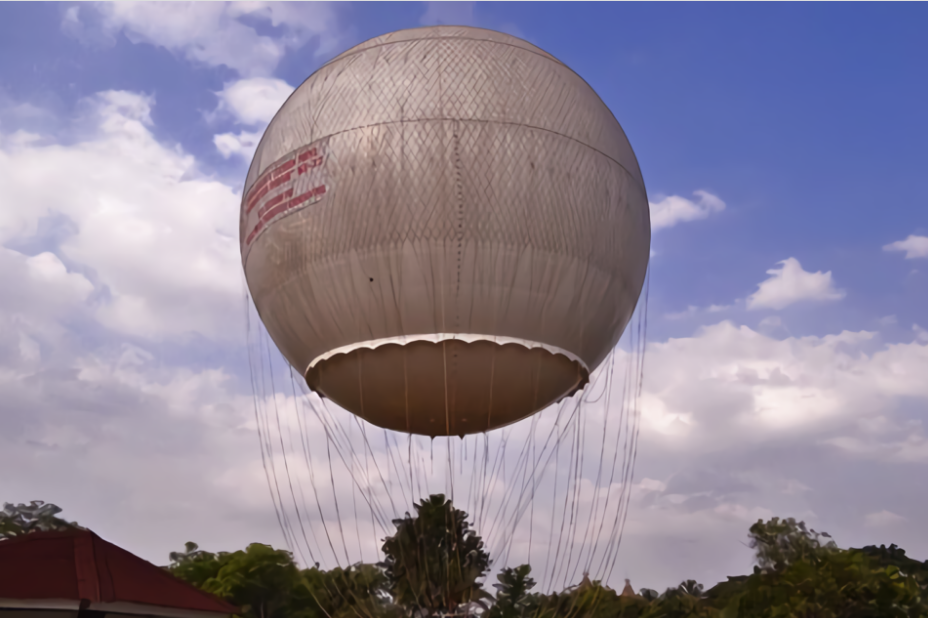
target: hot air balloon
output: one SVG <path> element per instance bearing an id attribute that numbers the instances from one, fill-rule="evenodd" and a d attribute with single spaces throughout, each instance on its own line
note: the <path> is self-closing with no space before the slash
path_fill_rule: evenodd
<path id="1" fill-rule="evenodd" d="M 483 29 L 441 26 L 405 30 L 374 38 L 335 57 L 314 73 L 292 94 L 269 125 L 257 149 L 244 186 L 240 224 L 242 262 L 251 296 L 270 337 L 312 391 L 380 428 L 428 436 L 460 436 L 490 431 L 524 419 L 582 389 L 621 337 L 635 308 L 645 280 L 650 248 L 650 220 L 644 182 L 633 150 L 611 111 L 585 81 L 555 57 L 516 37 Z"/>
<path id="2" fill-rule="evenodd" d="M 394 32 L 365 42 L 326 62 L 294 92 L 266 129 L 244 183 L 240 224 L 255 420 L 268 486 L 285 540 L 304 564 L 349 565 L 381 558 L 379 544 L 418 501 L 440 494 L 471 516 L 496 568 L 531 563 L 543 588 L 555 590 L 585 573 L 606 583 L 612 573 L 627 514 L 636 454 L 646 328 L 650 220 L 645 188 L 636 158 L 616 118 L 587 83 L 552 55 L 516 37 L 478 28 L 439 26 Z M 634 312 L 638 322 L 622 336 Z"/>

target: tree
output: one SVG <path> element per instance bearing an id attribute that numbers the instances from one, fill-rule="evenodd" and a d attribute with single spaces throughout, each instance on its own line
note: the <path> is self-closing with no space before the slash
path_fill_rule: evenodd
<path id="1" fill-rule="evenodd" d="M 907 556 L 905 550 L 892 544 L 888 547 L 882 545 L 878 547 L 874 546 L 867 546 L 861 549 L 851 551 L 859 551 L 870 557 L 879 567 L 897 567 L 903 576 L 913 576 L 922 588 L 928 587 L 928 560 L 920 562 Z"/>
<path id="2" fill-rule="evenodd" d="M 216 554 L 200 550 L 197 544 L 192 542 L 186 542 L 184 552 L 171 552 L 169 556 L 171 563 L 166 569 L 177 577 L 202 589 L 206 586 L 207 582 L 217 577 L 221 568 L 229 561 L 230 555 L 227 551 Z"/>
<path id="3" fill-rule="evenodd" d="M 881 557 L 859 550 L 842 550 L 832 540 L 822 544 L 821 539 L 831 537 L 806 528 L 802 522 L 774 518 L 767 522 L 759 522 L 750 528 L 750 536 L 758 564 L 751 575 L 739 580 L 731 578 L 708 593 L 709 598 L 715 600 L 723 618 L 736 616 L 816 618 L 863 617 L 901 617 L 928 616 L 928 606 L 924 592 L 914 574 L 905 574 L 897 565 L 880 563 Z M 901 558 L 897 551 L 895 559 Z"/>
<path id="4" fill-rule="evenodd" d="M 712 606 L 707 603 L 703 585 L 693 580 L 687 580 L 674 588 L 669 588 L 656 599 L 652 600 L 651 605 L 644 615 L 650 618 L 690 618 L 716 616 L 718 613 Z"/>
<path id="5" fill-rule="evenodd" d="M 527 615 L 531 615 L 537 604 L 536 597 L 529 595 L 529 591 L 535 586 L 536 582 L 530 577 L 531 567 L 527 564 L 514 568 L 505 568 L 497 575 L 498 583 L 493 585 L 497 590 L 495 601 L 493 605 L 487 613 L 487 618 L 521 618 Z"/>
<path id="6" fill-rule="evenodd" d="M 244 615 L 250 618 L 288 618 L 293 610 L 294 592 L 300 582 L 300 572 L 289 552 L 254 542 L 244 550 L 202 561 L 202 566 L 219 565 L 218 573 L 204 582 L 203 589 L 226 599 L 243 609 Z M 195 556 L 187 565 L 197 565 L 199 561 Z"/>
<path id="7" fill-rule="evenodd" d="M 638 593 L 642 598 L 649 602 L 656 601 L 661 595 L 655 590 L 647 588 L 641 588 Z"/>
<path id="8" fill-rule="evenodd" d="M 14 505 L 10 503 L 4 503 L 3 509 L 0 513 L 0 540 L 6 539 L 33 532 L 42 531 L 53 531 L 75 529 L 83 529 L 75 522 L 69 522 L 56 516 L 63 510 L 54 504 L 38 501 L 31 501 L 29 505 L 23 504 Z"/>
<path id="9" fill-rule="evenodd" d="M 795 562 L 810 561 L 814 563 L 838 548 L 828 533 L 819 533 L 812 529 L 807 529 L 804 522 L 797 522 L 792 518 L 781 520 L 775 517 L 767 522 L 760 520 L 749 529 L 750 548 L 755 549 L 757 562 L 762 570 L 779 570 Z M 821 538 L 828 538 L 827 542 L 823 543 Z"/>
<path id="10" fill-rule="evenodd" d="M 365 564 L 357 564 L 344 568 L 337 568 L 327 571 L 322 570 L 316 567 L 302 571 L 295 606 L 303 608 L 298 614 L 308 617 L 346 618 L 350 617 L 367 618 L 377 617 L 382 618 L 399 617 L 400 611 L 390 600 L 387 591 L 387 579 L 382 569 L 375 565 Z"/>
<path id="11" fill-rule="evenodd" d="M 200 550 L 196 543 L 188 542 L 183 552 L 170 552 L 171 563 L 166 569 L 181 579 L 241 607 L 248 618 L 284 616 L 292 618 L 337 618 L 342 617 L 385 618 L 397 613 L 389 602 L 385 587 L 386 579 L 381 569 L 374 565 L 361 564 L 324 571 L 316 567 L 299 570 L 290 553 L 259 544 L 251 544 L 245 551 L 211 553 Z"/>
<path id="12" fill-rule="evenodd" d="M 381 564 L 385 571 L 389 590 L 397 604 L 408 609 L 412 614 L 429 615 L 456 613 L 461 605 L 473 603 L 482 604 L 482 599 L 489 598 L 478 580 L 484 576 L 490 565 L 489 556 L 483 548 L 483 542 L 467 522 L 467 514 L 455 508 L 450 500 L 439 494 L 431 496 L 415 505 L 416 516 L 395 520 L 396 533 L 384 540 L 383 551 L 385 559 Z"/>

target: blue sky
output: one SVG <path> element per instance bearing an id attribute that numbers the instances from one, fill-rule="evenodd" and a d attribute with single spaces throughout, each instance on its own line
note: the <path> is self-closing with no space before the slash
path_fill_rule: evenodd
<path id="1" fill-rule="evenodd" d="M 632 581 L 661 588 L 689 575 L 706 582 L 746 570 L 751 559 L 738 544 L 753 517 L 770 514 L 803 516 L 848 543 L 897 542 L 921 559 L 928 556 L 928 539 L 916 524 L 928 504 L 912 490 L 927 465 L 928 353 L 928 127 L 924 4 L 712 4 L 450 3 L 145 6 L 51 3 L 0 5 L 0 243 L 5 251 L 0 273 L 10 297 L 1 303 L 0 386 L 11 406 L 0 421 L 7 454 L 25 474 L 19 481 L 0 480 L 3 500 L 49 499 L 155 561 L 196 534 L 222 548 L 255 540 L 280 543 L 261 477 L 246 505 L 229 499 L 227 521 L 213 530 L 195 496 L 221 494 L 228 475 L 261 472 L 255 438 L 248 421 L 240 270 L 235 242 L 238 197 L 253 141 L 284 97 L 326 60 L 357 43 L 392 30 L 436 23 L 477 25 L 519 35 L 561 59 L 588 81 L 615 113 L 637 153 L 652 202 L 653 242 L 649 350 L 638 479 L 648 479 L 633 502 L 625 550 Z M 131 514 L 166 532 L 147 540 L 118 522 Z M 181 502 L 187 523 L 159 520 L 158 500 Z M 214 470 L 176 496 L 187 465 Z M 163 459 L 175 462 L 177 479 L 160 481 L 150 468 Z M 704 554 L 714 542 L 732 546 L 708 565 Z M 74 459 L 83 462 L 61 477 L 47 471 Z M 793 384 L 777 388 L 770 376 L 776 366 Z M 105 462 L 125 457 L 123 477 Z M 151 482 L 147 494 L 131 488 Z M 650 551 L 653 561 L 631 559 Z"/>

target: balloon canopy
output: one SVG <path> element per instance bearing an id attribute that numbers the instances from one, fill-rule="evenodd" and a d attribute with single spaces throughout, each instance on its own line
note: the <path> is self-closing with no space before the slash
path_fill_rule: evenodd
<path id="1" fill-rule="evenodd" d="M 618 341 L 632 315 L 644 282 L 650 251 L 650 219 L 644 183 L 633 150 L 615 117 L 587 83 L 553 56 L 518 38 L 483 29 L 440 26 L 394 32 L 362 43 L 326 63 L 293 93 L 267 128 L 254 157 L 243 192 L 240 235 L 243 265 L 253 301 L 271 338 L 312 390 L 379 427 L 429 436 L 481 433 L 523 419 L 580 389 Z"/>

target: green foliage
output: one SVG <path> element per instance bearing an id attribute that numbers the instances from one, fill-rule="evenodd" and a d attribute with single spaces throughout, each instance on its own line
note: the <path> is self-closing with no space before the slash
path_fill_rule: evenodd
<path id="1" fill-rule="evenodd" d="M 69 522 L 55 516 L 63 510 L 54 504 L 37 501 L 32 501 L 29 505 L 23 504 L 14 505 L 10 503 L 4 503 L 3 509 L 0 513 L 0 540 L 6 539 L 33 532 L 67 530 L 81 527 L 74 522 Z"/>
<path id="2" fill-rule="evenodd" d="M 498 583 L 493 585 L 497 590 L 495 602 L 487 613 L 487 618 L 520 618 L 532 614 L 535 606 L 536 597 L 529 596 L 529 592 L 537 583 L 530 577 L 531 567 L 527 564 L 514 568 L 505 568 L 497 575 Z"/>
<path id="3" fill-rule="evenodd" d="M 766 572 L 759 570 L 747 579 L 741 592 L 731 599 L 724 615 L 770 617 L 788 616 L 826 618 L 849 616 L 861 617 L 928 616 L 928 607 L 914 578 L 901 576 L 896 566 L 881 568 L 866 555 L 858 551 L 839 550 L 830 553 L 816 563 L 809 561 L 797 561 L 776 572 Z"/>
<path id="4" fill-rule="evenodd" d="M 794 520 L 775 518 L 753 524 L 748 535 L 758 564 L 751 575 L 732 577 L 707 591 L 693 579 L 660 593 L 643 588 L 638 595 L 626 596 L 585 578 L 583 583 L 559 593 L 547 595 L 533 593 L 534 583 L 529 565 L 504 569 L 497 577 L 495 602 L 482 614 L 486 618 L 852 618 L 887 617 L 928 618 L 928 562 L 916 561 L 895 545 L 846 550 L 838 548 L 827 534 L 819 533 Z M 463 563 L 462 550 L 481 552 L 481 545 L 463 545 L 459 540 L 475 536 L 466 526 L 466 516 L 441 497 L 434 497 L 417 508 L 418 518 L 397 521 L 397 535 L 388 540 L 398 555 L 425 559 L 400 562 L 402 566 L 413 564 L 435 578 L 427 579 L 439 600 L 432 606 L 407 601 L 414 586 L 391 579 L 391 573 L 374 564 L 324 571 L 317 568 L 301 571 L 281 611 L 256 612 L 257 602 L 231 588 L 219 589 L 215 581 L 238 581 L 257 576 L 260 570 L 245 568 L 249 561 L 232 559 L 248 552 L 209 554 L 188 543 L 185 552 L 171 554 L 173 572 L 246 607 L 249 618 L 291 615 L 296 618 L 398 618 L 403 615 L 454 611 L 453 603 L 441 607 L 443 589 L 433 584 L 445 573 L 439 569 L 426 570 L 443 556 L 434 552 L 436 546 Z M 262 555 L 286 557 L 276 565 L 285 568 L 290 555 L 265 548 Z M 476 572 L 485 573 L 489 561 L 484 552 L 482 567 Z M 398 606 L 389 602 L 387 590 L 397 596 Z"/>
<path id="5" fill-rule="evenodd" d="M 888 547 L 884 545 L 878 546 L 868 546 L 856 551 L 860 551 L 870 557 L 879 567 L 887 567 L 892 566 L 898 568 L 903 576 L 913 576 L 922 588 L 928 587 L 928 560 L 920 562 L 906 556 L 905 550 L 893 544 Z"/>
<path id="6" fill-rule="evenodd" d="M 171 552 L 168 572 L 241 608 L 242 618 L 394 618 L 468 612 L 480 607 L 485 618 L 928 618 L 928 562 L 915 561 L 896 545 L 840 550 L 830 536 L 807 528 L 803 522 L 776 518 L 751 525 L 748 537 L 757 557 L 753 574 L 729 578 L 707 591 L 693 579 L 660 593 L 649 589 L 621 594 L 585 577 L 581 584 L 550 595 L 535 593 L 530 565 L 503 569 L 497 576 L 495 600 L 484 592 L 478 580 L 488 572 L 490 562 L 481 540 L 466 522 L 468 516 L 439 494 L 416 505 L 416 516 L 395 521 L 397 533 L 384 541 L 385 562 L 377 565 L 361 564 L 324 571 L 317 567 L 300 570 L 289 552 L 258 543 L 236 552 L 209 553 L 188 541 L 183 552 Z M 0 516 L 0 540 L 32 532 L 81 527 L 58 517 L 61 508 L 35 500 L 28 505 L 5 504 Z"/>
<path id="7" fill-rule="evenodd" d="M 591 581 L 585 576 L 583 582 L 562 592 L 548 595 L 527 595 L 524 602 L 525 610 L 520 616 L 535 618 L 642 618 L 647 615 L 651 602 L 640 596 L 626 597 L 603 585 L 598 581 Z M 499 594 L 496 601 L 499 603 Z"/>
<path id="8" fill-rule="evenodd" d="M 322 617 L 336 618 L 354 616 L 364 618 L 376 617 L 383 618 L 400 618 L 401 611 L 392 603 L 386 590 L 387 580 L 383 571 L 377 565 L 359 564 L 344 569 L 338 568 L 327 571 L 321 570 L 316 567 L 303 571 L 298 594 L 297 606 L 304 608 L 299 614 L 307 618 Z"/>
<path id="9" fill-rule="evenodd" d="M 658 599 L 660 595 L 656 590 L 645 588 L 641 588 L 638 593 L 643 599 L 649 602 L 652 602 Z"/>
<path id="10" fill-rule="evenodd" d="M 871 547 L 868 551 L 839 549 L 832 540 L 823 544 L 820 539 L 829 535 L 806 529 L 802 522 L 774 518 L 767 522 L 759 522 L 750 528 L 750 537 L 757 554 L 758 566 L 752 575 L 739 579 L 731 578 L 707 594 L 722 611 L 722 617 L 747 616 L 762 618 L 794 617 L 798 618 L 881 617 L 903 617 L 928 616 L 925 592 L 913 570 L 908 573 L 901 570 L 895 561 L 913 568 L 899 551 L 881 551 Z"/>
<path id="11" fill-rule="evenodd" d="M 666 618 L 703 617 L 718 616 L 718 611 L 707 603 L 703 585 L 698 583 L 694 580 L 686 580 L 675 588 L 669 588 L 652 603 L 644 615 L 650 618 Z"/>
<path id="12" fill-rule="evenodd" d="M 749 533 L 750 545 L 755 550 L 757 562 L 762 570 L 779 570 L 795 562 L 808 562 L 815 563 L 838 548 L 828 533 L 819 533 L 812 529 L 807 529 L 804 522 L 797 522 L 792 518 L 781 520 L 775 517 L 767 522 L 759 521 L 751 526 Z M 823 543 L 821 538 L 828 538 L 827 542 Z"/>
<path id="13" fill-rule="evenodd" d="M 728 577 L 726 582 L 721 582 L 704 593 L 704 599 L 711 607 L 722 608 L 729 606 L 734 598 L 739 596 L 744 588 L 746 582 L 749 580 L 750 576 L 746 575 L 742 576 Z"/>
<path id="14" fill-rule="evenodd" d="M 357 565 L 325 571 L 318 568 L 299 570 L 290 553 L 259 544 L 249 545 L 244 551 L 211 553 L 200 550 L 196 543 L 188 542 L 183 552 L 171 552 L 171 564 L 166 568 L 175 576 L 202 589 L 215 594 L 240 607 L 245 618 L 337 618 L 350 616 L 387 618 L 399 614 L 389 601 L 385 588 L 386 579 L 381 569 L 374 565 Z"/>
<path id="15" fill-rule="evenodd" d="M 384 540 L 383 551 L 385 559 L 381 565 L 385 571 L 389 590 L 396 604 L 409 609 L 413 613 L 431 615 L 456 612 L 461 605 L 480 602 L 488 597 L 478 580 L 484 576 L 489 567 L 489 556 L 483 548 L 483 540 L 468 526 L 466 513 L 454 508 L 453 504 L 442 495 L 433 495 L 415 505 L 416 517 L 407 516 L 393 522 L 397 528 L 396 533 Z"/>
<path id="16" fill-rule="evenodd" d="M 229 561 L 230 554 L 226 552 L 215 554 L 199 550 L 198 545 L 187 541 L 184 552 L 171 552 L 169 555 L 171 562 L 167 570 L 177 577 L 200 588 L 204 588 L 207 582 L 217 577 L 221 568 Z"/>
<path id="17" fill-rule="evenodd" d="M 199 551 L 195 543 L 186 543 L 186 552 L 175 552 L 170 555 L 172 562 L 169 569 L 174 575 L 222 598 L 241 608 L 244 616 L 248 618 L 284 618 L 290 616 L 293 610 L 294 592 L 300 581 L 300 572 L 289 552 L 274 549 L 269 546 L 255 543 L 250 545 L 243 551 L 215 554 Z"/>

